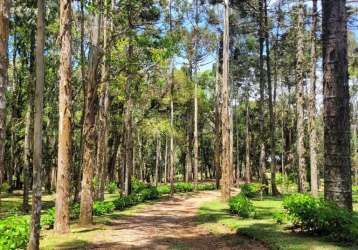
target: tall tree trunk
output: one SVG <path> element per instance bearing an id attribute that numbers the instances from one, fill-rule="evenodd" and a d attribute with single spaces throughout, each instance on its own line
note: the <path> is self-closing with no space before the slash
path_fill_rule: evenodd
<path id="1" fill-rule="evenodd" d="M 60 0 L 60 37 L 61 49 L 60 58 L 59 79 L 59 123 L 58 146 L 58 163 L 56 191 L 56 206 L 55 231 L 60 234 L 67 233 L 70 231 L 69 220 L 70 180 L 70 170 L 72 153 L 71 144 L 71 101 L 72 97 L 71 84 L 71 15 L 72 9 L 70 0 Z"/>
<path id="2" fill-rule="evenodd" d="M 37 17 L 36 54 L 35 52 L 36 60 L 36 81 L 34 105 L 34 139 L 33 162 L 33 184 L 32 207 L 32 212 L 30 234 L 29 242 L 27 248 L 30 250 L 35 250 L 39 249 L 40 229 L 41 204 L 42 186 L 42 130 L 43 108 L 44 77 L 44 57 L 45 23 L 45 4 L 43 0 L 38 0 L 37 3 L 38 12 Z"/>
<path id="3" fill-rule="evenodd" d="M 160 135 L 157 136 L 156 145 L 156 158 L 155 171 L 154 182 L 155 186 L 157 186 L 159 181 L 160 181 L 159 172 L 160 165 L 161 159 L 161 140 Z"/>
<path id="4" fill-rule="evenodd" d="M 298 165 L 298 176 L 299 192 L 306 192 L 306 168 L 305 155 L 304 136 L 305 132 L 304 125 L 304 59 L 304 7 L 303 0 L 300 0 L 299 5 L 298 12 L 297 48 L 297 64 L 296 68 L 297 80 L 297 133 L 297 143 Z"/>
<path id="5" fill-rule="evenodd" d="M 105 0 L 105 9 L 107 13 L 103 20 L 104 24 L 103 31 L 104 29 L 103 40 L 104 54 L 102 67 L 101 84 L 100 88 L 99 109 L 99 114 L 98 121 L 99 125 L 98 132 L 97 158 L 98 176 L 98 182 L 97 199 L 104 201 L 104 195 L 105 183 L 107 176 L 108 147 L 108 126 L 109 94 L 109 66 L 108 62 L 109 57 L 108 44 L 108 38 L 110 35 L 109 25 L 110 26 L 107 0 Z"/>
<path id="6" fill-rule="evenodd" d="M 325 199 L 331 201 L 337 202 L 338 205 L 352 210 L 352 193 L 351 170 L 350 133 L 350 119 L 348 70 L 347 49 L 347 23 L 346 0 L 322 0 L 323 17 L 322 21 L 323 29 L 323 79 L 324 125 L 324 167 L 325 171 L 324 175 L 325 179 L 324 188 Z"/>
<path id="7" fill-rule="evenodd" d="M 23 188 L 23 201 L 22 208 L 24 212 L 29 212 L 29 200 L 30 178 L 30 172 L 32 161 L 31 153 L 33 152 L 33 135 L 34 101 L 34 84 L 35 74 L 35 32 L 31 32 L 31 43 L 29 63 L 29 73 L 32 77 L 32 79 L 29 79 L 28 84 L 27 93 L 28 91 L 28 100 L 26 109 L 25 124 L 24 152 L 23 157 L 23 181 L 24 179 Z"/>
<path id="8" fill-rule="evenodd" d="M 8 47 L 9 27 L 10 11 L 10 0 L 0 0 L 0 187 L 4 181 L 5 167 L 5 139 L 6 135 L 5 131 L 6 125 L 5 121 L 6 115 L 6 99 L 5 94 L 8 82 L 8 57 L 7 53 Z"/>
<path id="9" fill-rule="evenodd" d="M 164 183 L 167 183 L 168 177 L 168 139 L 166 135 L 165 137 L 165 145 L 164 166 Z"/>
<path id="10" fill-rule="evenodd" d="M 97 103 L 98 68 L 100 56 L 99 46 L 100 28 L 101 18 L 100 13 L 96 13 L 93 18 L 91 36 L 90 54 L 89 58 L 88 75 L 86 90 L 86 109 L 83 127 L 84 144 L 84 148 L 82 164 L 83 173 L 81 189 L 80 218 L 79 223 L 83 226 L 92 224 L 93 187 L 92 183 L 93 181 L 93 173 L 96 166 L 96 147 L 97 135 L 95 125 L 95 120 L 98 106 Z"/>
<path id="11" fill-rule="evenodd" d="M 216 71 L 215 92 L 215 132 L 214 155 L 215 172 L 216 182 L 216 187 L 218 190 L 220 186 L 221 174 L 222 149 L 221 142 L 222 144 L 221 124 L 220 120 L 221 116 L 221 109 L 222 97 L 221 93 L 222 75 L 222 68 L 223 38 L 221 34 L 220 39 L 221 37 L 219 45 Z"/>
<path id="12" fill-rule="evenodd" d="M 223 79 L 221 89 L 222 99 L 221 116 L 222 138 L 222 174 L 221 191 L 223 200 L 228 200 L 230 196 L 230 168 L 231 170 L 230 161 L 230 133 L 229 110 L 229 19 L 230 11 L 229 0 L 224 0 L 224 7 L 225 11 L 224 18 L 224 24 L 223 47 Z"/>
<path id="13" fill-rule="evenodd" d="M 309 136 L 310 158 L 311 180 L 311 192 L 313 196 L 318 197 L 318 177 L 317 154 L 317 143 L 318 143 L 317 139 L 316 118 L 316 73 L 317 51 L 316 45 L 317 41 L 316 35 L 317 29 L 317 17 L 318 13 L 317 8 L 317 0 L 313 0 L 312 26 L 311 37 L 311 68 L 310 77 L 309 100 Z"/>
<path id="14" fill-rule="evenodd" d="M 251 143 L 250 124 L 250 113 L 249 100 L 249 96 L 247 96 L 246 105 L 246 139 L 245 156 L 246 160 L 245 161 L 245 170 L 244 175 L 246 184 L 251 182 L 251 160 L 250 153 Z"/>
<path id="15" fill-rule="evenodd" d="M 260 95 L 259 106 L 259 112 L 260 146 L 260 156 L 259 160 L 260 178 L 262 184 L 265 185 L 264 192 L 266 194 L 268 194 L 268 182 L 266 176 L 266 159 L 265 132 L 264 127 L 265 123 L 264 119 L 265 93 L 264 94 L 265 88 L 264 63 L 264 58 L 263 54 L 264 50 L 265 35 L 264 30 L 264 15 L 263 0 L 259 0 L 259 27 L 260 25 L 259 32 L 260 36 L 259 41 L 259 69 L 260 67 L 259 76 L 260 83 L 259 88 Z"/>
<path id="16" fill-rule="evenodd" d="M 279 193 L 277 189 L 276 182 L 276 168 L 275 135 L 275 115 L 273 111 L 273 103 L 272 90 L 271 71 L 270 48 L 269 42 L 268 11 L 267 0 L 264 0 L 265 16 L 265 29 L 266 51 L 267 81 L 269 98 L 268 102 L 269 108 L 269 120 L 270 142 L 270 156 L 271 160 L 270 164 L 271 174 L 271 188 L 273 197 Z"/>

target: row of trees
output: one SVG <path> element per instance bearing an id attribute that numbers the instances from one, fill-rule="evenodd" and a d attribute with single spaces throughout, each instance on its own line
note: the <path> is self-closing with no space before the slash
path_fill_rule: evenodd
<path id="1" fill-rule="evenodd" d="M 269 4 L 266 0 L 244 1 L 166 1 L 144 0 L 42 1 L 0 0 L 0 184 L 8 183 L 10 191 L 23 189 L 23 211 L 28 212 L 29 191 L 32 185 L 32 224 L 29 249 L 37 249 L 39 245 L 41 195 L 43 187 L 49 192 L 56 191 L 56 213 L 55 232 L 69 233 L 69 206 L 71 202 L 80 202 L 80 224 L 85 226 L 92 223 L 92 206 L 94 199 L 103 200 L 105 186 L 112 181 L 120 185 L 122 195 L 130 195 L 132 178 L 152 183 L 169 182 L 172 188 L 175 180 L 193 181 L 195 185 L 201 180 L 215 178 L 225 200 L 230 197 L 230 187 L 242 179 L 247 182 L 260 181 L 274 196 L 285 190 L 276 185 L 276 172 L 286 180 L 294 178 L 301 193 L 309 191 L 317 197 L 320 184 L 320 177 L 324 176 L 325 198 L 352 209 L 352 166 L 356 165 L 358 144 L 356 135 L 357 89 L 349 89 L 348 68 L 353 82 L 357 80 L 357 60 L 353 58 L 356 44 L 353 34 L 347 32 L 347 22 L 353 13 L 344 0 L 334 1 L 324 0 L 320 6 L 316 0 L 306 6 L 303 0 L 294 1 L 280 0 Z M 323 72 L 323 111 L 315 90 Z M 318 66 L 322 57 L 323 71 Z M 350 112 L 349 90 L 352 96 Z"/>

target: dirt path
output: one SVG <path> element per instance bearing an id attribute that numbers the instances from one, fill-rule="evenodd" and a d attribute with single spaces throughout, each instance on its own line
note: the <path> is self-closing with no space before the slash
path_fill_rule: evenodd
<path id="1" fill-rule="evenodd" d="M 110 224 L 106 225 L 103 231 L 99 232 L 94 241 L 95 242 L 85 249 L 266 249 L 264 246 L 257 242 L 250 240 L 227 229 L 224 234 L 214 234 L 209 232 L 202 226 L 195 222 L 197 212 L 199 207 L 205 202 L 213 199 L 219 196 L 219 193 L 215 191 L 209 191 L 187 196 L 177 196 L 174 198 L 168 198 L 146 207 L 141 211 L 129 216 L 122 217 L 112 220 Z"/>

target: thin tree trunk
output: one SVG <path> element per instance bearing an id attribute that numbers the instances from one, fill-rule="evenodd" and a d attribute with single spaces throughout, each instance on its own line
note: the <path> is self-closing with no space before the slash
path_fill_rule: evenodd
<path id="1" fill-rule="evenodd" d="M 70 0 L 60 0 L 60 41 L 61 45 L 59 79 L 59 124 L 58 147 L 58 163 L 56 191 L 56 214 L 54 230 L 58 233 L 62 234 L 70 232 L 69 217 L 70 183 L 70 170 L 72 153 L 71 130 L 71 101 L 72 97 L 71 84 L 71 16 L 72 9 Z"/>
<path id="2" fill-rule="evenodd" d="M 323 17 L 322 21 L 323 29 L 323 79 L 324 125 L 324 166 L 325 172 L 324 195 L 326 200 L 337 202 L 338 205 L 352 210 L 352 191 L 351 168 L 350 133 L 350 113 L 347 50 L 347 23 L 346 0 L 322 0 Z"/>
<path id="3" fill-rule="evenodd" d="M 10 0 L 0 0 L 0 187 L 4 181 L 5 169 L 5 143 L 6 131 L 5 133 L 6 124 L 5 120 L 6 116 L 6 99 L 5 94 L 8 82 L 8 57 L 7 53 L 8 47 L 9 27 L 10 11 Z"/>
<path id="4" fill-rule="evenodd" d="M 83 173 L 81 189 L 80 219 L 79 221 L 80 225 L 84 226 L 92 224 L 93 187 L 92 183 L 93 179 L 93 173 L 96 166 L 96 147 L 97 135 L 95 125 L 95 118 L 97 111 L 97 94 L 98 76 L 97 76 L 100 54 L 99 47 L 100 28 L 101 18 L 100 13 L 96 13 L 93 18 L 91 35 L 92 43 L 90 47 L 90 54 L 88 72 L 88 77 L 86 89 L 86 110 L 83 128 L 84 144 L 84 149 L 82 165 Z"/>
<path id="5" fill-rule="evenodd" d="M 159 171 L 161 158 L 161 140 L 160 135 L 157 136 L 156 149 L 156 160 L 155 171 L 154 182 L 155 186 L 157 186 L 159 181 L 160 181 L 159 175 Z"/>
<path id="6" fill-rule="evenodd" d="M 304 127 L 304 68 L 303 70 L 304 64 L 304 7 L 303 0 L 300 0 L 299 5 L 298 23 L 297 38 L 298 38 L 297 45 L 297 64 L 296 68 L 297 78 L 297 131 L 297 143 L 298 165 L 298 172 L 299 192 L 306 192 L 306 168 L 305 155 L 304 136 L 305 132 Z"/>
<path id="7" fill-rule="evenodd" d="M 166 135 L 165 140 L 165 148 L 164 163 L 164 183 L 167 183 L 168 177 L 168 139 Z"/>
<path id="8" fill-rule="evenodd" d="M 221 89 L 222 99 L 221 116 L 222 138 L 222 174 L 221 191 L 223 200 L 228 200 L 230 196 L 230 168 L 231 170 L 230 161 L 230 133 L 229 110 L 229 19 L 230 11 L 229 0 L 224 0 L 224 7 L 225 11 L 224 18 L 224 24 L 223 47 L 223 79 Z"/>
<path id="9" fill-rule="evenodd" d="M 316 73 L 317 51 L 317 44 L 316 46 L 317 40 L 316 36 L 317 26 L 317 17 L 318 13 L 317 8 L 317 0 L 313 0 L 312 26 L 311 43 L 311 71 L 310 78 L 309 101 L 309 137 L 310 157 L 311 179 L 311 192 L 313 196 L 318 197 L 318 177 L 317 154 L 317 143 L 318 143 L 317 139 L 316 118 Z"/>
<path id="10" fill-rule="evenodd" d="M 250 113 L 249 100 L 249 96 L 247 96 L 246 105 L 246 137 L 245 158 L 246 156 L 245 165 L 245 174 L 244 172 L 245 179 L 245 183 L 250 183 L 251 181 L 251 160 L 250 153 L 251 143 L 250 124 Z"/>
<path id="11" fill-rule="evenodd" d="M 43 0 L 38 0 L 37 3 L 38 12 L 37 17 L 36 54 L 35 52 L 36 60 L 36 81 L 34 105 L 34 139 L 33 162 L 33 184 L 32 207 L 32 212 L 30 234 L 29 242 L 27 248 L 30 250 L 39 250 L 40 228 L 41 205 L 42 185 L 42 130 L 43 108 L 44 77 L 44 44 L 45 36 L 45 4 Z"/>

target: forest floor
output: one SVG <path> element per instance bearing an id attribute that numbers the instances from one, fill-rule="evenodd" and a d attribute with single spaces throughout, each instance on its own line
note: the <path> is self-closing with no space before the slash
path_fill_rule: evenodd
<path id="1" fill-rule="evenodd" d="M 126 211 L 120 212 L 104 217 L 98 217 L 94 226 L 90 228 L 79 228 L 76 224 L 71 227 L 71 234 L 60 236 L 55 235 L 51 230 L 46 232 L 41 243 L 43 249 L 258 249 L 267 249 L 260 241 L 253 240 L 246 236 L 237 234 L 235 230 L 223 225 L 218 225 L 214 233 L 202 225 L 198 219 L 198 212 L 200 207 L 213 200 L 219 199 L 220 193 L 217 191 L 205 191 L 207 192 L 179 194 L 173 198 L 165 197 L 159 201 L 140 205 Z"/>

